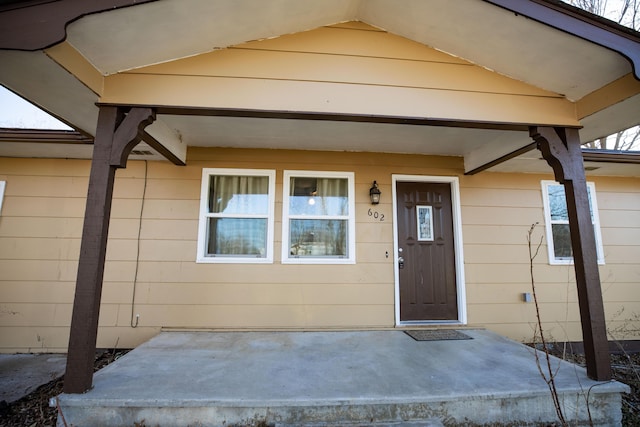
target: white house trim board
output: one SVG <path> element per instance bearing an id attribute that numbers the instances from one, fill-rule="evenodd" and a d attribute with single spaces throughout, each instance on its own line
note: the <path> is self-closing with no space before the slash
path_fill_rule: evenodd
<path id="1" fill-rule="evenodd" d="M 446 176 L 400 175 L 393 174 L 392 177 L 392 189 L 393 215 L 394 225 L 393 229 L 394 245 L 394 270 L 395 292 L 395 322 L 396 326 L 405 326 L 415 324 L 428 324 L 432 325 L 445 324 L 467 324 L 466 292 L 465 281 L 461 213 L 459 182 L 458 177 Z M 456 283 L 457 287 L 458 320 L 454 322 L 446 321 L 400 322 L 400 301 L 398 259 L 397 201 L 396 186 L 397 182 L 413 182 L 446 183 L 450 184 L 451 192 L 455 258 Z"/>

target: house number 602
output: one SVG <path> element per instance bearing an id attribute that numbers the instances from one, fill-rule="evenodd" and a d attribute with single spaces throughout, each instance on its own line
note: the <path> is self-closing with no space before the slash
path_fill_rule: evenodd
<path id="1" fill-rule="evenodd" d="M 368 216 L 372 217 L 376 220 L 380 221 L 380 222 L 384 221 L 384 214 L 380 213 L 376 211 L 372 211 L 372 209 L 369 209 L 368 212 Z"/>

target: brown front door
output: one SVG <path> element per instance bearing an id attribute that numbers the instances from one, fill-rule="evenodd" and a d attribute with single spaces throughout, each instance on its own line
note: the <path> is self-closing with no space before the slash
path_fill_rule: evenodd
<path id="1" fill-rule="evenodd" d="M 400 321 L 458 321 L 457 292 L 451 190 L 449 183 L 397 182 L 397 212 L 399 287 L 400 303 Z"/>

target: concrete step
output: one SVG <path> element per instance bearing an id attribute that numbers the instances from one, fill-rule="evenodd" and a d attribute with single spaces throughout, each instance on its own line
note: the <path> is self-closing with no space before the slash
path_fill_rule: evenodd
<path id="1" fill-rule="evenodd" d="M 144 420 L 146 426 L 255 426 L 267 424 L 280 427 L 381 426 L 546 425 L 556 422 L 557 418 L 548 387 L 539 372 L 532 349 L 484 330 L 465 330 L 470 340 L 417 341 L 400 331 L 319 332 L 289 332 L 163 333 L 94 374 L 94 388 L 83 394 L 59 396 L 60 406 L 68 425 L 79 427 L 100 425 L 106 427 L 131 426 Z M 621 417 L 621 394 L 629 389 L 620 383 L 600 383 L 590 380 L 584 369 L 554 359 L 555 379 L 561 401 L 572 426 L 592 425 L 605 426 L 619 425 Z"/>

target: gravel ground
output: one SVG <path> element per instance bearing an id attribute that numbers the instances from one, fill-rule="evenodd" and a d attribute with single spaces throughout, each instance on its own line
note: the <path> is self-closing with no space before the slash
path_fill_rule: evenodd
<path id="1" fill-rule="evenodd" d="M 30 394 L 10 404 L 0 401 L 0 427 L 43 427 L 47 426 L 54 427 L 56 423 L 56 408 L 49 408 L 49 399 L 61 393 L 63 386 L 63 377 L 42 386 Z M 615 379 L 629 385 L 633 391 L 629 394 L 623 396 L 623 426 L 640 426 L 640 354 L 623 355 L 612 355 L 612 366 Z M 128 350 L 114 350 L 104 352 L 96 357 L 95 370 L 100 369 L 125 354 Z M 582 356 L 578 355 L 566 358 L 583 366 L 584 360 Z M 136 427 L 145 427 L 141 425 Z"/>
<path id="2" fill-rule="evenodd" d="M 60 378 L 43 385 L 30 394 L 14 402 L 8 404 L 4 401 L 0 402 L 0 427 L 55 427 L 57 419 L 57 412 L 56 408 L 49 408 L 49 399 L 62 393 L 63 387 L 63 378 Z M 99 353 L 96 358 L 93 370 L 97 371 L 128 352 L 130 350 L 111 350 Z"/>

